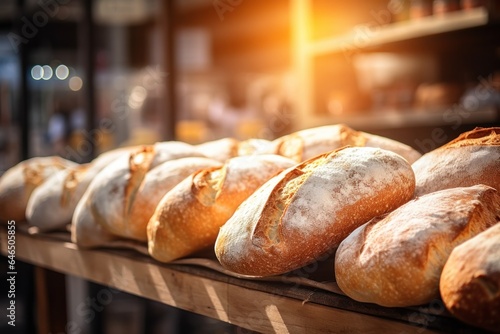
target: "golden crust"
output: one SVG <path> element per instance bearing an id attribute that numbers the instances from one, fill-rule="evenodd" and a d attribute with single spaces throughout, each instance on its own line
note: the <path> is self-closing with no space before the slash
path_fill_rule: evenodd
<path id="1" fill-rule="evenodd" d="M 165 162 L 149 171 L 142 182 L 139 188 L 128 218 L 129 222 L 128 229 L 130 230 L 129 235 L 135 239 L 141 241 L 147 241 L 147 224 L 154 213 L 157 206 L 166 193 L 191 174 L 205 168 L 209 168 L 222 165 L 221 163 L 212 159 L 197 157 L 188 157 Z"/>
<path id="2" fill-rule="evenodd" d="M 267 276 L 281 274 L 298 268 L 316 260 L 333 251 L 344 238 L 358 226 L 376 216 L 392 210 L 411 199 L 414 189 L 414 177 L 410 166 L 405 159 L 389 151 L 373 148 L 349 147 L 318 156 L 284 171 L 269 181 L 242 204 L 228 222 L 222 227 L 215 245 L 216 254 L 221 264 L 226 268 L 241 274 L 257 276 Z"/>
<path id="3" fill-rule="evenodd" d="M 412 163 L 420 157 L 420 153 L 409 146 L 391 139 L 359 131 L 354 130 L 343 124 L 336 124 L 301 130 L 296 132 L 276 139 L 270 143 L 274 153 L 288 157 L 298 162 L 302 162 L 320 154 L 326 153 L 339 148 L 347 146 L 364 147 L 375 147 L 385 149 L 391 151 L 400 155 Z"/>
<path id="4" fill-rule="evenodd" d="M 39 157 L 33 158 L 23 161 L 9 169 L 0 179 L 0 217 L 2 221 L 9 220 L 24 221 L 26 218 L 25 214 L 28 201 L 33 191 L 49 177 L 59 171 L 71 167 L 76 166 L 77 164 L 59 157 L 51 156 L 47 157 Z"/>
<path id="5" fill-rule="evenodd" d="M 495 224 L 500 212 L 500 196 L 495 189 L 482 185 L 470 187 L 447 189 L 420 197 L 397 209 L 381 219 L 375 219 L 354 231 L 338 248 L 335 261 L 335 273 L 337 284 L 347 295 L 356 300 L 392 307 L 412 306 L 427 303 L 439 297 L 439 279 L 443 267 L 453 248 Z"/>
<path id="6" fill-rule="evenodd" d="M 493 127 L 487 128 L 477 127 L 471 131 L 465 132 L 460 135 L 455 139 L 446 144 L 441 147 L 443 149 L 454 147 L 473 146 L 473 145 L 498 146 L 500 145 L 500 127 Z"/>
<path id="7" fill-rule="evenodd" d="M 467 241 L 454 249 L 444 267 L 440 281 L 440 290 L 443 301 L 450 312 L 455 316 L 466 323 L 492 331 L 500 331 L 500 224 L 497 224 Z M 497 220 L 500 221 L 500 215 Z"/>
<path id="8" fill-rule="evenodd" d="M 147 227 L 149 252 L 152 257 L 163 262 L 168 262 L 191 254 L 213 245 L 220 228 L 231 216 L 239 205 L 259 187 L 276 173 L 295 164 L 292 160 L 273 155 L 258 155 L 250 157 L 236 157 L 228 160 L 223 168 L 211 168 L 194 173 L 177 185 L 163 197 Z"/>
<path id="9" fill-rule="evenodd" d="M 416 190 L 415 195 L 419 196 L 440 190 L 456 187 L 461 187 L 472 186 L 478 184 L 484 184 L 492 187 L 500 191 L 500 128 L 478 128 L 462 134 L 454 140 L 447 144 L 424 155 L 411 166 L 415 170 L 416 182 Z"/>

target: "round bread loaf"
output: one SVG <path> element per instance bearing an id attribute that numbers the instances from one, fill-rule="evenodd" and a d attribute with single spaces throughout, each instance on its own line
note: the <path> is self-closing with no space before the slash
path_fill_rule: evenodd
<path id="1" fill-rule="evenodd" d="M 276 155 L 256 155 L 250 156 L 236 157 L 228 160 L 222 167 L 204 169 L 192 174 L 167 193 L 162 199 L 148 224 L 148 245 L 150 256 L 165 263 L 213 246 L 220 228 L 231 216 L 239 205 L 257 189 L 275 174 L 295 164 L 292 160 Z"/>
<path id="2" fill-rule="evenodd" d="M 460 245 L 453 250 L 443 269 L 440 281 L 440 290 L 443 301 L 450 313 L 466 323 L 491 331 L 500 332 L 500 224 L 497 224 Z M 500 222 L 500 216 L 496 218 Z"/>
<path id="3" fill-rule="evenodd" d="M 424 155 L 411 166 L 415 170 L 416 184 L 416 190 L 415 194 L 419 196 L 436 191 L 449 188 L 470 186 L 478 184 L 484 184 L 495 188 L 500 191 L 500 127 L 494 128 L 477 128 L 473 130 L 462 134 L 454 140 Z"/>
<path id="4" fill-rule="evenodd" d="M 417 151 L 409 146 L 394 140 L 360 131 L 356 131 L 343 124 L 337 124 L 335 125 L 329 125 L 297 131 L 297 132 L 278 138 L 271 142 L 269 150 L 273 153 L 282 155 L 293 159 L 298 162 L 302 162 L 315 156 L 321 154 L 346 146 L 365 147 L 373 147 L 385 149 L 396 153 L 407 159 L 410 164 L 417 160 L 422 155 Z"/>
<path id="5" fill-rule="evenodd" d="M 242 204 L 231 218 L 221 229 L 216 242 L 215 251 L 218 259 L 224 267 L 237 273 L 256 276 L 267 276 L 281 274 L 301 267 L 318 259 L 331 251 L 357 227 L 376 216 L 393 210 L 412 198 L 414 189 L 414 176 L 411 167 L 407 161 L 395 153 L 381 149 L 364 147 L 348 147 L 339 150 L 320 155 L 284 171 L 270 180 Z"/>
<path id="6" fill-rule="evenodd" d="M 6 171 L 0 179 L 0 221 L 5 222 L 8 220 L 14 220 L 18 222 L 26 220 L 25 214 L 28 201 L 33 191 L 50 177 L 59 171 L 71 167 L 77 166 L 77 164 L 68 160 L 54 156 L 47 157 L 36 157 L 23 161 Z"/>
<path id="7" fill-rule="evenodd" d="M 496 190 L 483 184 L 475 186 L 447 189 L 423 196 L 411 201 L 382 218 L 377 218 L 358 228 L 342 242 L 337 250 L 335 260 L 335 275 L 337 283 L 344 293 L 357 301 L 374 303 L 388 307 L 420 305 L 439 297 L 439 279 L 444 265 L 453 248 L 495 224 L 500 211 L 500 196 Z"/>

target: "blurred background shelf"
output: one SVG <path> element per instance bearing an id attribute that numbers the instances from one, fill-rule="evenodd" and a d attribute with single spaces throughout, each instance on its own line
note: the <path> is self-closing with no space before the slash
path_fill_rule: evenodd
<path id="1" fill-rule="evenodd" d="M 447 141 L 477 126 L 498 126 L 500 105 L 500 45 L 497 37 L 500 33 L 499 3 L 494 1 L 374 1 L 369 4 L 356 0 L 340 3 L 323 0 L 294 0 L 292 4 L 292 36 L 293 64 L 299 94 L 295 95 L 295 124 L 301 128 L 341 122 L 359 130 L 368 131 L 398 140 L 414 147 L 423 141 L 429 141 L 436 126 L 441 128 Z M 450 109 L 467 109 L 471 116 L 455 115 Z M 439 12 L 438 2 L 453 5 L 447 12 Z M 425 152 L 434 146 L 430 146 L 417 148 Z M 336 13 L 335 20 L 331 19 L 331 13 Z"/>
<path id="2" fill-rule="evenodd" d="M 372 114 L 349 116 L 326 116 L 323 118 L 319 118 L 317 124 L 342 123 L 356 129 L 367 129 L 371 130 L 384 129 L 394 129 L 412 127 L 457 127 L 467 125 L 472 125 L 492 123 L 499 123 L 500 119 L 498 111 L 493 108 L 470 112 L 463 110 L 449 108 L 444 110 L 428 111 L 409 110 L 404 112 L 400 111 L 386 112 L 381 112 L 376 114 Z"/>
<path id="3" fill-rule="evenodd" d="M 483 7 L 473 8 L 473 9 L 451 12 L 441 17 L 435 16 L 429 16 L 416 19 L 392 23 L 385 25 L 372 27 L 368 27 L 365 31 L 369 34 L 362 39 L 359 32 L 354 30 L 346 35 L 333 37 L 311 42 L 307 47 L 307 52 L 311 55 L 320 55 L 338 52 L 344 52 L 354 48 L 367 48 L 375 46 L 381 46 L 385 44 L 399 42 L 405 42 L 412 39 L 419 38 L 484 26 L 492 22 L 493 18 L 487 8 Z"/>

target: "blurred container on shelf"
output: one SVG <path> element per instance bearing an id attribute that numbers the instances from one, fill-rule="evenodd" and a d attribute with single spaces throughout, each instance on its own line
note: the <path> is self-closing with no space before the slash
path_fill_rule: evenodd
<path id="1" fill-rule="evenodd" d="M 395 22 L 407 21 L 409 19 L 410 5 L 410 0 L 390 0 L 387 5 L 387 8 L 392 15 L 392 21 Z"/>
<path id="2" fill-rule="evenodd" d="M 208 136 L 209 130 L 205 122 L 197 120 L 179 120 L 176 125 L 176 136 L 177 140 L 192 144 L 198 144 L 208 140 Z"/>
<path id="3" fill-rule="evenodd" d="M 469 112 L 478 111 L 489 108 L 493 108 L 500 111 L 500 71 L 497 71 L 478 83 L 473 84 L 468 86 L 460 100 L 460 104 Z"/>
<path id="4" fill-rule="evenodd" d="M 464 10 L 469 10 L 474 8 L 481 7 L 486 5 L 486 1 L 484 0 L 461 0 L 460 3 L 460 8 Z"/>
<path id="5" fill-rule="evenodd" d="M 451 106 L 458 102 L 463 92 L 463 86 L 456 83 L 451 83 L 440 82 L 436 83 L 423 83 L 418 86 L 415 93 L 415 109 L 420 112 L 442 112 L 443 109 Z"/>
<path id="6" fill-rule="evenodd" d="M 431 0 L 412 0 L 410 6 L 409 15 L 410 19 L 417 19 L 425 17 L 432 15 L 432 9 L 433 5 Z"/>
<path id="7" fill-rule="evenodd" d="M 433 15 L 437 17 L 441 17 L 451 12 L 456 11 L 459 9 L 459 5 L 458 0 L 434 0 L 433 3 Z"/>

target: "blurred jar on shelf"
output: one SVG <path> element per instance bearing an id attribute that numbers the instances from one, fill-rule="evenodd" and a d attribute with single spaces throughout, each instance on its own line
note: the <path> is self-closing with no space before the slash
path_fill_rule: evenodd
<path id="1" fill-rule="evenodd" d="M 418 19 L 432 15 L 432 9 L 433 7 L 432 0 L 412 0 L 410 6 L 409 15 L 410 19 Z"/>
<path id="2" fill-rule="evenodd" d="M 433 15 L 439 17 L 443 16 L 450 12 L 457 11 L 459 8 L 458 0 L 434 0 L 433 3 Z"/>
<path id="3" fill-rule="evenodd" d="M 486 1 L 484 0 L 461 0 L 460 3 L 460 8 L 464 10 L 469 10 L 474 8 L 481 7 L 486 5 Z"/>

